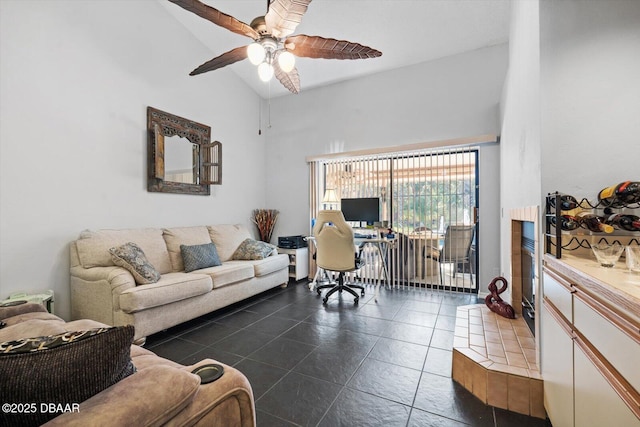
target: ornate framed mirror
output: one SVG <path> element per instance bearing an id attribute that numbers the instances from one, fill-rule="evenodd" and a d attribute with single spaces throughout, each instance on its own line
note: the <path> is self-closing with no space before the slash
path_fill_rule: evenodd
<path id="1" fill-rule="evenodd" d="M 211 142 L 211 127 L 153 108 L 148 106 L 147 113 L 148 147 L 148 191 L 187 194 L 210 195 L 210 185 L 220 185 L 222 174 L 222 144 L 217 141 Z"/>

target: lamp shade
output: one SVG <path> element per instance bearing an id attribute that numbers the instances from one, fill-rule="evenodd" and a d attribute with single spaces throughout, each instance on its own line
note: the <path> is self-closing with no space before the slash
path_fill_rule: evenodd
<path id="1" fill-rule="evenodd" d="M 335 204 L 339 203 L 339 200 L 336 193 L 335 189 L 329 188 L 331 189 L 326 189 L 324 195 L 322 202 L 326 204 Z"/>
<path id="2" fill-rule="evenodd" d="M 295 65 L 295 59 L 294 55 L 290 52 L 285 50 L 281 52 L 278 56 L 278 64 L 284 73 L 288 73 L 292 71 Z"/>
<path id="3" fill-rule="evenodd" d="M 272 77 L 274 73 L 274 71 L 272 65 L 266 62 L 262 62 L 258 67 L 258 72 L 260 79 L 264 82 L 268 82 Z"/>
<path id="4" fill-rule="evenodd" d="M 247 55 L 250 62 L 254 65 L 258 65 L 264 60 L 265 56 L 265 48 L 259 43 L 255 42 L 248 45 L 247 50 Z"/>

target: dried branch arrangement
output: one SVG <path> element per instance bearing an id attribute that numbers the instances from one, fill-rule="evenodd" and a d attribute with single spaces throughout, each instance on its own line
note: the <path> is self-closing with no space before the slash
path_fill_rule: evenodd
<path id="1" fill-rule="evenodd" d="M 274 209 L 254 209 L 252 215 L 252 221 L 256 224 L 258 231 L 260 240 L 269 243 L 271 240 L 272 234 L 278 217 L 279 211 Z"/>

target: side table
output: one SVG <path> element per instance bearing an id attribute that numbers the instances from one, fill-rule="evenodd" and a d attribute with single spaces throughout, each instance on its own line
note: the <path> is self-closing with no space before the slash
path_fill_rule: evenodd
<path id="1" fill-rule="evenodd" d="M 309 268 L 308 261 L 308 248 L 306 247 L 291 249 L 278 247 L 278 253 L 283 254 L 287 254 L 289 257 L 289 277 L 294 279 L 296 282 L 308 277 Z"/>

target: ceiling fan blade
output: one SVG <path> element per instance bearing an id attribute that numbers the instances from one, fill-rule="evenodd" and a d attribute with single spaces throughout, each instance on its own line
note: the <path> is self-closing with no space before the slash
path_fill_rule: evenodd
<path id="1" fill-rule="evenodd" d="M 247 46 L 241 46 L 225 53 L 206 62 L 201 65 L 192 71 L 190 74 L 192 76 L 200 74 L 221 68 L 247 58 L 247 52 L 246 54 Z"/>
<path id="2" fill-rule="evenodd" d="M 171 2 L 195 14 L 235 33 L 249 37 L 255 40 L 260 37 L 256 31 L 248 25 L 240 21 L 235 18 L 220 11 L 197 0 L 168 0 Z"/>
<path id="3" fill-rule="evenodd" d="M 383 54 L 380 51 L 360 44 L 343 40 L 339 40 L 317 36 L 299 35 L 288 37 L 284 42 L 284 46 L 295 55 L 299 57 L 319 58 L 328 59 L 363 59 L 379 57 Z"/>
<path id="4" fill-rule="evenodd" d="M 289 73 L 285 73 L 280 67 L 277 61 L 274 61 L 273 65 L 275 77 L 281 82 L 284 87 L 294 94 L 298 94 L 300 91 L 300 83 L 299 74 L 295 66 Z"/>
<path id="5" fill-rule="evenodd" d="M 273 0 L 269 6 L 268 12 L 265 16 L 265 21 L 267 28 L 275 38 L 283 38 L 293 33 L 304 15 L 311 0 Z"/>

